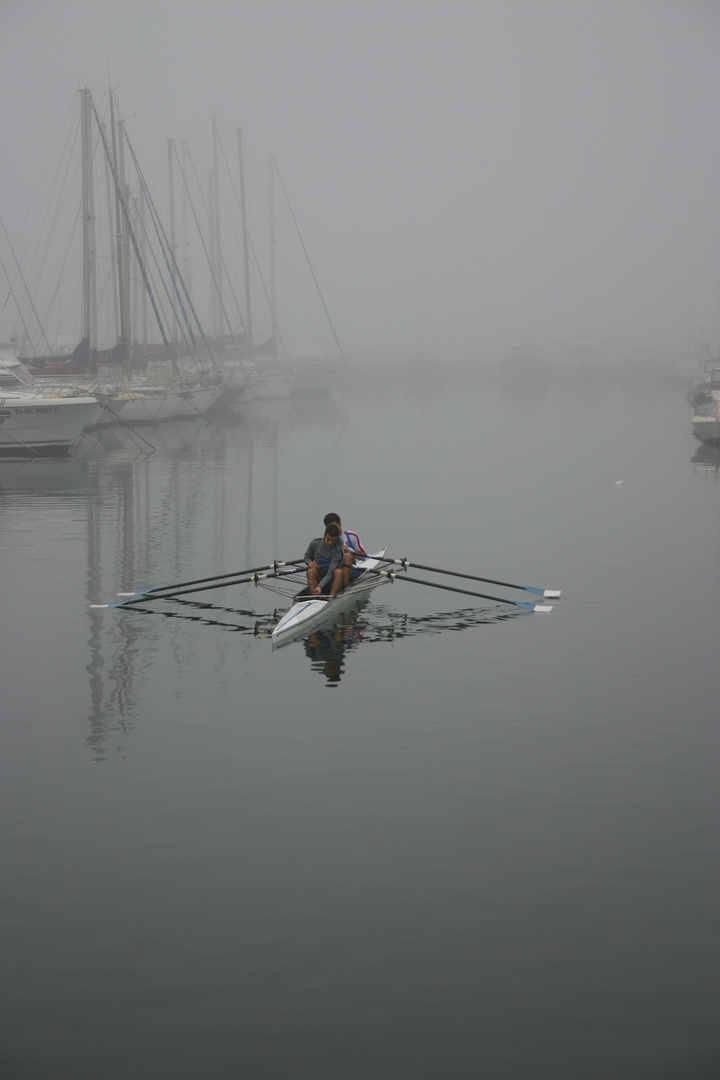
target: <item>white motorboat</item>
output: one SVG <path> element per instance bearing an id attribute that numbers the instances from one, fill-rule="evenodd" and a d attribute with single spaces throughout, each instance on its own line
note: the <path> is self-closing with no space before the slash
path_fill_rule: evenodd
<path id="1" fill-rule="evenodd" d="M 700 407 L 695 413 L 692 420 L 693 430 L 695 437 L 704 444 L 715 447 L 720 447 L 720 391 L 714 390 L 710 393 L 711 401 L 706 405 Z"/>
<path id="2" fill-rule="evenodd" d="M 385 565 L 382 561 L 386 548 L 357 561 L 358 577 L 339 593 L 334 596 L 311 596 L 298 594 L 292 606 L 282 617 L 271 632 L 273 648 L 283 645 L 306 635 L 339 615 L 367 592 L 391 580 L 390 576 L 383 576 L 370 572 Z"/>
<path id="3" fill-rule="evenodd" d="M 686 395 L 687 402 L 697 411 L 701 413 L 703 408 L 708 405 L 712 406 L 714 391 L 720 391 L 720 358 L 708 356 L 704 363 L 702 373 Z"/>
<path id="4" fill-rule="evenodd" d="M 84 429 L 94 423 L 102 407 L 94 396 L 71 393 L 50 393 L 36 383 L 12 354 L 4 353 L 0 355 L 0 456 L 24 459 L 39 456 L 62 456 L 68 454 Z"/>

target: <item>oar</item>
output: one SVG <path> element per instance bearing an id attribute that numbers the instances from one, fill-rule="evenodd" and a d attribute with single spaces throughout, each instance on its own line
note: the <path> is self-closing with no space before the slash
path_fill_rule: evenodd
<path id="1" fill-rule="evenodd" d="M 412 562 L 404 558 L 398 559 L 381 558 L 380 561 L 399 565 L 404 568 L 410 566 L 430 572 L 498 585 L 505 587 L 522 590 L 547 598 L 558 598 L 561 594 L 561 590 L 547 590 L 495 580 L 459 572 L 455 572 Z"/>
<path id="2" fill-rule="evenodd" d="M 448 586 L 411 577 L 405 574 L 399 575 L 393 570 L 378 570 L 366 568 L 365 572 L 388 577 L 392 582 L 399 581 L 405 581 L 443 590 L 468 595 L 519 607 L 530 612 L 549 612 L 553 609 L 551 605 L 541 605 L 515 601 L 504 598 L 482 594 L 459 588 Z"/>
<path id="3" fill-rule="evenodd" d="M 305 560 L 301 559 L 287 562 L 278 561 L 258 567 L 224 574 L 214 575 L 200 579 L 195 579 L 163 586 L 159 586 L 131 592 L 121 592 L 117 594 L 118 597 L 127 598 L 140 597 L 162 592 L 214 581 L 221 581 L 230 578 L 252 575 L 271 569 L 276 571 L 280 568 L 286 566 L 297 566 Z"/>
<path id="4" fill-rule="evenodd" d="M 272 578 L 282 578 L 296 574 L 299 568 L 298 567 L 283 572 L 263 573 L 253 572 L 251 577 L 244 577 L 231 580 L 225 580 L 229 575 L 225 575 L 223 580 L 216 580 L 216 584 L 201 585 L 168 592 L 155 592 L 149 589 L 146 593 L 131 594 L 129 598 L 112 603 L 88 605 L 92 609 L 103 609 L 124 607 L 139 603 L 144 603 L 154 600 L 162 600 L 172 598 L 186 594 L 243 584 L 252 583 L 257 585 L 260 581 Z M 277 563 L 279 565 L 290 565 Z"/>

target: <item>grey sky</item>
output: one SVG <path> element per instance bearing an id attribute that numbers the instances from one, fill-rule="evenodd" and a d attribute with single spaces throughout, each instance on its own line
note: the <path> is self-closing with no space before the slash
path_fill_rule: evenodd
<path id="1" fill-rule="evenodd" d="M 87 84 L 100 100 L 111 75 L 131 137 L 153 187 L 165 183 L 161 170 L 167 136 L 187 140 L 203 169 L 210 168 L 210 115 L 215 113 L 226 143 L 241 125 L 258 163 L 274 152 L 335 323 L 346 347 L 384 343 L 405 352 L 419 348 L 424 277 L 428 342 L 440 355 L 479 354 L 525 334 L 550 339 L 581 333 L 602 334 L 625 344 L 682 345 L 689 321 L 717 347 L 720 276 L 720 152 L 716 109 L 720 98 L 720 4 L 711 2 L 548 0 L 413 2 L 406 0 L 234 2 L 63 0 L 0 0 L 0 136 L 0 212 L 11 234 L 21 226 L 31 190 L 80 86 Z"/>

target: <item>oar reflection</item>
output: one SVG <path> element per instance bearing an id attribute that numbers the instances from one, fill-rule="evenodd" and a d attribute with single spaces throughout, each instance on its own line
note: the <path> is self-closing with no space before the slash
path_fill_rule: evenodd
<path id="1" fill-rule="evenodd" d="M 368 609 L 369 597 L 362 597 L 363 604 L 313 635 L 298 636 L 297 641 L 308 641 L 318 635 L 342 636 L 353 646 L 359 643 L 387 643 L 422 634 L 465 631 L 479 626 L 496 624 L 521 616 L 523 612 L 517 609 L 503 610 L 493 605 L 485 608 L 470 607 L 420 616 L 413 616 L 383 606 L 371 605 Z M 225 607 L 204 602 L 176 599 L 170 609 L 135 605 L 132 610 L 138 614 L 191 622 L 248 636 L 269 639 L 281 612 L 277 610 L 263 613 L 254 610 Z"/>

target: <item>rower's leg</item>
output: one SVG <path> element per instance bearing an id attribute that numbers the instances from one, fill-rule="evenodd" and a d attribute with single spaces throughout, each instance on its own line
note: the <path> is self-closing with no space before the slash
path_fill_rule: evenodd
<path id="1" fill-rule="evenodd" d="M 343 589 L 349 583 L 351 576 L 353 566 L 355 562 L 355 557 L 349 552 L 345 552 L 344 557 L 342 574 L 343 572 Z"/>
<path id="2" fill-rule="evenodd" d="M 308 588 L 310 594 L 314 594 L 318 584 L 318 573 L 316 569 L 312 568 L 308 568 L 307 574 Z"/>
<path id="3" fill-rule="evenodd" d="M 333 596 L 337 594 L 343 587 L 343 568 L 339 568 L 334 571 L 330 591 L 330 595 Z"/>

